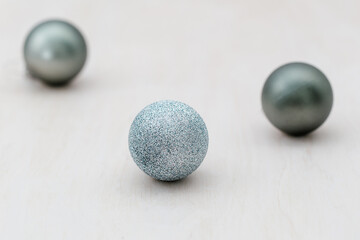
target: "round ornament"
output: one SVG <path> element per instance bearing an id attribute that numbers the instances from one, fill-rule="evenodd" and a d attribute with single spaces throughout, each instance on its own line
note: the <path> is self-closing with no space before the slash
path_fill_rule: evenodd
<path id="1" fill-rule="evenodd" d="M 70 23 L 60 20 L 49 20 L 39 24 L 33 28 L 27 37 L 24 46 L 24 56 L 27 69 L 32 76 L 39 79 L 48 84 L 53 85 L 62 85 L 67 83 L 73 79 L 81 70 L 85 63 L 87 55 L 87 46 L 84 38 L 77 28 Z"/>
<path id="2" fill-rule="evenodd" d="M 197 169 L 205 157 L 208 147 L 208 132 L 205 123 L 198 113 L 191 107 L 183 103 L 176 101 L 166 100 L 153 103 L 144 108 L 136 117 L 131 126 L 129 136 L 129 147 L 131 155 L 140 169 L 153 178 L 164 181 L 174 181 L 184 178 Z"/>
<path id="3" fill-rule="evenodd" d="M 267 79 L 262 91 L 262 104 L 263 110 L 266 116 L 273 125 L 282 131 L 290 135 L 304 135 L 313 131 L 323 124 L 330 113 L 333 102 L 333 94 L 331 86 L 325 75 L 318 69 L 311 65 L 304 63 L 295 62 L 283 65 L 275 70 Z"/>

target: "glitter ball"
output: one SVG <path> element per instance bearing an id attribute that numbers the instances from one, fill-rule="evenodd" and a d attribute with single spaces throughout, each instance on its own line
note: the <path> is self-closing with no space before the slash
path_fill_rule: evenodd
<path id="1" fill-rule="evenodd" d="M 205 123 L 197 112 L 189 106 L 184 103 L 168 100 L 153 103 L 143 109 L 136 117 L 131 126 L 129 136 L 129 147 L 131 155 L 140 169 L 153 178 L 164 181 L 175 181 L 184 178 L 197 169 L 203 160 L 207 152 L 208 146 L 208 132 Z"/>

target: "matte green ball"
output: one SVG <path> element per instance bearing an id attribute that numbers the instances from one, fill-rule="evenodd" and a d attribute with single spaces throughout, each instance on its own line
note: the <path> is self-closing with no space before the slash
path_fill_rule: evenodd
<path id="1" fill-rule="evenodd" d="M 60 85 L 68 83 L 71 80 L 81 71 L 85 63 L 87 55 L 87 46 L 84 38 L 76 27 L 67 22 L 59 20 L 50 20 L 41 23 L 32 29 L 26 39 L 24 46 L 24 56 L 27 68 L 30 74 L 34 77 L 40 79 L 46 83 L 52 85 Z"/>
<path id="2" fill-rule="evenodd" d="M 283 65 L 274 71 L 267 79 L 263 88 L 262 95 L 262 105 L 264 113 L 273 125 L 282 131 L 290 135 L 305 135 L 320 127 L 330 114 L 333 102 L 333 94 L 331 86 L 325 75 L 315 67 L 305 63 L 298 63 L 296 62 Z"/>

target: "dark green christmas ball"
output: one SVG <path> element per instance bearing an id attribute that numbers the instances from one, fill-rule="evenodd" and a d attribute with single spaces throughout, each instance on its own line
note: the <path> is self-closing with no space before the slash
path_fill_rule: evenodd
<path id="1" fill-rule="evenodd" d="M 295 62 L 283 65 L 275 70 L 267 79 L 262 91 L 262 104 L 263 110 L 266 116 L 273 125 L 282 131 L 290 135 L 294 135 L 298 136 L 307 134 L 313 131 L 323 124 L 329 115 L 333 104 L 333 94 L 331 86 L 325 75 L 318 69 L 311 65 L 304 63 Z"/>
<path id="2" fill-rule="evenodd" d="M 67 22 L 59 20 L 50 20 L 41 23 L 34 27 L 28 35 L 24 45 L 24 56 L 27 69 L 32 76 L 41 80 L 48 84 L 55 85 L 60 85 L 68 83 L 71 80 L 81 71 L 85 63 L 87 55 L 87 46 L 84 38 L 77 28 L 71 24 Z"/>

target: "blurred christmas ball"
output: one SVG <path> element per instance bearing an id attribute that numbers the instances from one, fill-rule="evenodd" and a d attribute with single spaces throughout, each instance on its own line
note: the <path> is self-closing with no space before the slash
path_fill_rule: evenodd
<path id="1" fill-rule="evenodd" d="M 39 79 L 48 84 L 53 85 L 62 85 L 67 83 L 73 79 L 81 70 L 85 63 L 87 55 L 87 46 L 84 38 L 77 28 L 71 24 L 67 22 L 59 20 L 50 20 L 41 23 L 34 27 L 28 35 L 24 45 L 24 56 L 27 69 L 32 76 Z"/>
<path id="2" fill-rule="evenodd" d="M 271 123 L 280 130 L 290 135 L 304 135 L 318 128 L 327 118 L 331 110 L 333 102 L 333 94 L 331 86 L 325 75 L 315 67 L 308 64 L 295 62 L 283 65 L 277 69 L 270 75 L 266 81 L 262 91 L 262 106 L 265 114 Z"/>
<path id="3" fill-rule="evenodd" d="M 136 117 L 131 126 L 129 136 L 129 147 L 131 155 L 140 169 L 153 178 L 164 181 L 174 181 L 184 178 L 197 169 L 203 160 L 207 152 L 208 146 L 208 132 L 205 123 L 198 113 L 191 107 L 183 103 L 169 100 L 154 103 L 144 108 Z"/>

